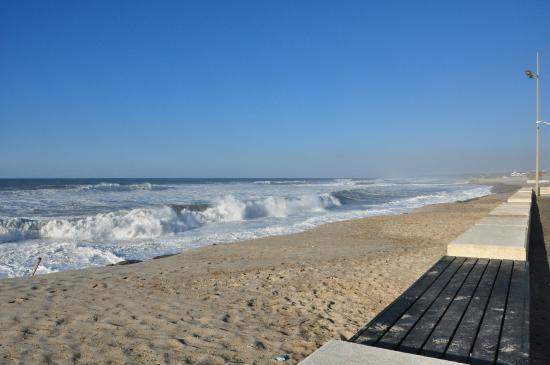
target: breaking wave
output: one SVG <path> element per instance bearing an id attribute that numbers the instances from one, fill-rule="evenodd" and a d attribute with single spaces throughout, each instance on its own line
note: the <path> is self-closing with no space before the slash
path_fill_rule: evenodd
<path id="1" fill-rule="evenodd" d="M 42 220 L 21 218 L 12 218 L 0 219 L 0 243 L 40 238 L 63 239 L 73 239 L 89 241 L 147 239 L 176 234 L 196 228 L 209 223 L 244 221 L 267 217 L 283 218 L 287 216 L 304 212 L 319 212 L 343 205 L 334 195 L 328 194 L 305 195 L 298 198 L 268 197 L 263 199 L 242 201 L 230 195 L 219 200 L 210 206 L 204 204 L 184 205 L 176 205 L 142 208 L 105 213 L 101 213 L 83 218 L 49 219 Z"/>
<path id="2" fill-rule="evenodd" d="M 259 180 L 253 182 L 254 184 L 263 185 L 302 185 L 307 184 L 310 182 L 307 180 Z"/>
<path id="3" fill-rule="evenodd" d="M 439 184 L 429 181 L 396 181 L 377 179 L 280 180 L 276 179 L 220 182 L 216 180 L 179 182 L 152 180 L 153 184 L 143 180 L 105 181 L 95 179 L 86 181 L 34 181 L 23 183 L 19 190 L 14 182 L 5 182 L 0 189 L 0 278 L 27 275 L 39 257 L 43 257 L 38 274 L 94 266 L 100 266 L 128 259 L 149 259 L 158 255 L 177 252 L 214 243 L 223 243 L 268 236 L 300 232 L 325 223 L 384 214 L 399 214 L 424 205 L 470 199 L 489 194 L 490 186 Z"/>
<path id="4" fill-rule="evenodd" d="M 271 196 L 257 199 L 241 200 L 232 195 L 228 195 L 209 204 L 176 204 L 146 207 L 103 213 L 82 217 L 32 219 L 19 217 L 9 218 L 0 218 L 0 243 L 14 242 L 32 239 L 63 239 L 89 241 L 107 241 L 118 240 L 151 239 L 169 235 L 174 235 L 212 223 L 250 221 L 262 218 L 283 218 L 308 214 L 322 213 L 343 206 L 350 206 L 365 212 L 373 208 L 386 209 L 389 214 L 409 210 L 423 205 L 464 200 L 489 194 L 489 187 L 480 187 L 458 192 L 435 192 L 431 194 L 412 196 L 403 196 L 399 194 L 389 197 L 387 192 L 378 194 L 374 191 L 367 189 L 351 189 L 334 192 L 289 197 Z M 97 184 L 94 188 L 106 189 L 121 188 L 119 184 Z M 149 186 L 141 184 L 140 189 Z"/>
<path id="5" fill-rule="evenodd" d="M 111 191 L 119 192 L 124 191 L 136 191 L 142 190 L 144 191 L 161 190 L 167 189 L 168 187 L 164 185 L 155 185 L 148 182 L 141 183 L 137 184 L 130 184 L 126 185 L 117 183 L 113 183 L 101 182 L 101 183 L 90 185 L 83 185 L 76 188 L 81 191 L 100 191 L 104 192 Z"/>

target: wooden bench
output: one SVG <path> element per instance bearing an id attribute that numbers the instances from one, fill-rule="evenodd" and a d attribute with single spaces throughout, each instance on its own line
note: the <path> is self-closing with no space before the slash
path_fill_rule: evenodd
<path id="1" fill-rule="evenodd" d="M 518 261 L 444 256 L 429 270 L 390 305 L 349 340 L 354 343 L 448 360 L 460 363 L 479 364 L 529 364 L 529 276 L 528 261 Z"/>

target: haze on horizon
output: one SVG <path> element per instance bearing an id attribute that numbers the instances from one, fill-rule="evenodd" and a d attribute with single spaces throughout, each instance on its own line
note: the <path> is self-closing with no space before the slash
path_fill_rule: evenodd
<path id="1" fill-rule="evenodd" d="M 375 2 L 295 1 L 234 2 L 216 1 L 86 1 L 7 1 L 0 4 L 0 177 L 326 177 L 417 176 L 506 171 L 516 169 L 531 170 L 534 165 L 534 81 L 526 78 L 523 71 L 534 66 L 536 50 L 542 53 L 542 119 L 550 119 L 546 66 L 550 67 L 550 28 L 545 24 L 550 17 L 549 1 L 425 1 L 422 6 L 406 1 Z M 542 169 L 550 169 L 550 130 L 542 130 Z"/>

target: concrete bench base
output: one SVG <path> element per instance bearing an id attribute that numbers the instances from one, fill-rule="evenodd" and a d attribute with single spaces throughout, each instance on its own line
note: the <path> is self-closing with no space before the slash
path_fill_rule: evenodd
<path id="1" fill-rule="evenodd" d="M 508 198 L 508 202 L 511 203 L 528 203 L 530 204 L 532 202 L 533 192 L 530 188 L 522 188 Z"/>
<path id="2" fill-rule="evenodd" d="M 502 203 L 490 212 L 489 215 L 494 216 L 530 216 L 531 203 Z"/>
<path id="3" fill-rule="evenodd" d="M 452 256 L 472 257 L 494 259 L 520 260 L 525 261 L 527 258 L 527 250 L 528 230 L 528 226 L 492 225 L 486 225 L 482 224 L 474 226 L 455 239 L 447 248 L 447 255 Z"/>
<path id="4" fill-rule="evenodd" d="M 526 261 L 528 257 L 528 249 L 530 218 L 530 214 L 532 203 L 532 191 L 520 190 L 509 198 L 509 202 L 501 204 L 491 211 L 488 216 L 482 219 L 448 245 L 447 250 L 447 255 L 452 256 L 472 257 L 494 259 L 501 259 Z"/>
<path id="5" fill-rule="evenodd" d="M 480 225 L 503 226 L 511 226 L 528 227 L 529 223 L 529 216 L 487 216 L 476 223 L 476 225 Z"/>
<path id="6" fill-rule="evenodd" d="M 461 244 L 459 245 L 450 244 L 447 249 L 447 255 L 460 255 L 466 257 L 473 257 L 493 259 L 501 259 L 527 261 L 526 249 L 518 249 L 496 245 Z"/>
<path id="7" fill-rule="evenodd" d="M 343 341 L 333 340 L 324 345 L 300 363 L 302 365 L 395 365 L 399 364 L 416 365 L 455 365 L 460 363 L 395 351 L 352 343 Z"/>
<path id="8" fill-rule="evenodd" d="M 531 203 L 532 201 L 532 194 L 530 193 L 516 193 L 508 199 L 508 202 L 511 203 Z"/>

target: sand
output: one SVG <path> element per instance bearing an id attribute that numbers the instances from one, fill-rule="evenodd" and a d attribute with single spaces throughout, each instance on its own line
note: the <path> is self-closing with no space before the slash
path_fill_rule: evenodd
<path id="1" fill-rule="evenodd" d="M 272 364 L 277 355 L 287 353 L 291 356 L 284 364 L 295 364 L 329 340 L 348 338 L 393 300 L 444 254 L 448 243 L 508 197 L 509 193 L 500 193 L 466 202 L 428 206 L 403 215 L 374 217 L 324 225 L 303 233 L 200 248 L 174 256 L 131 265 L 79 270 L 26 278 L 0 280 L 0 364 L 33 363 L 86 364 L 91 363 L 118 364 Z"/>

